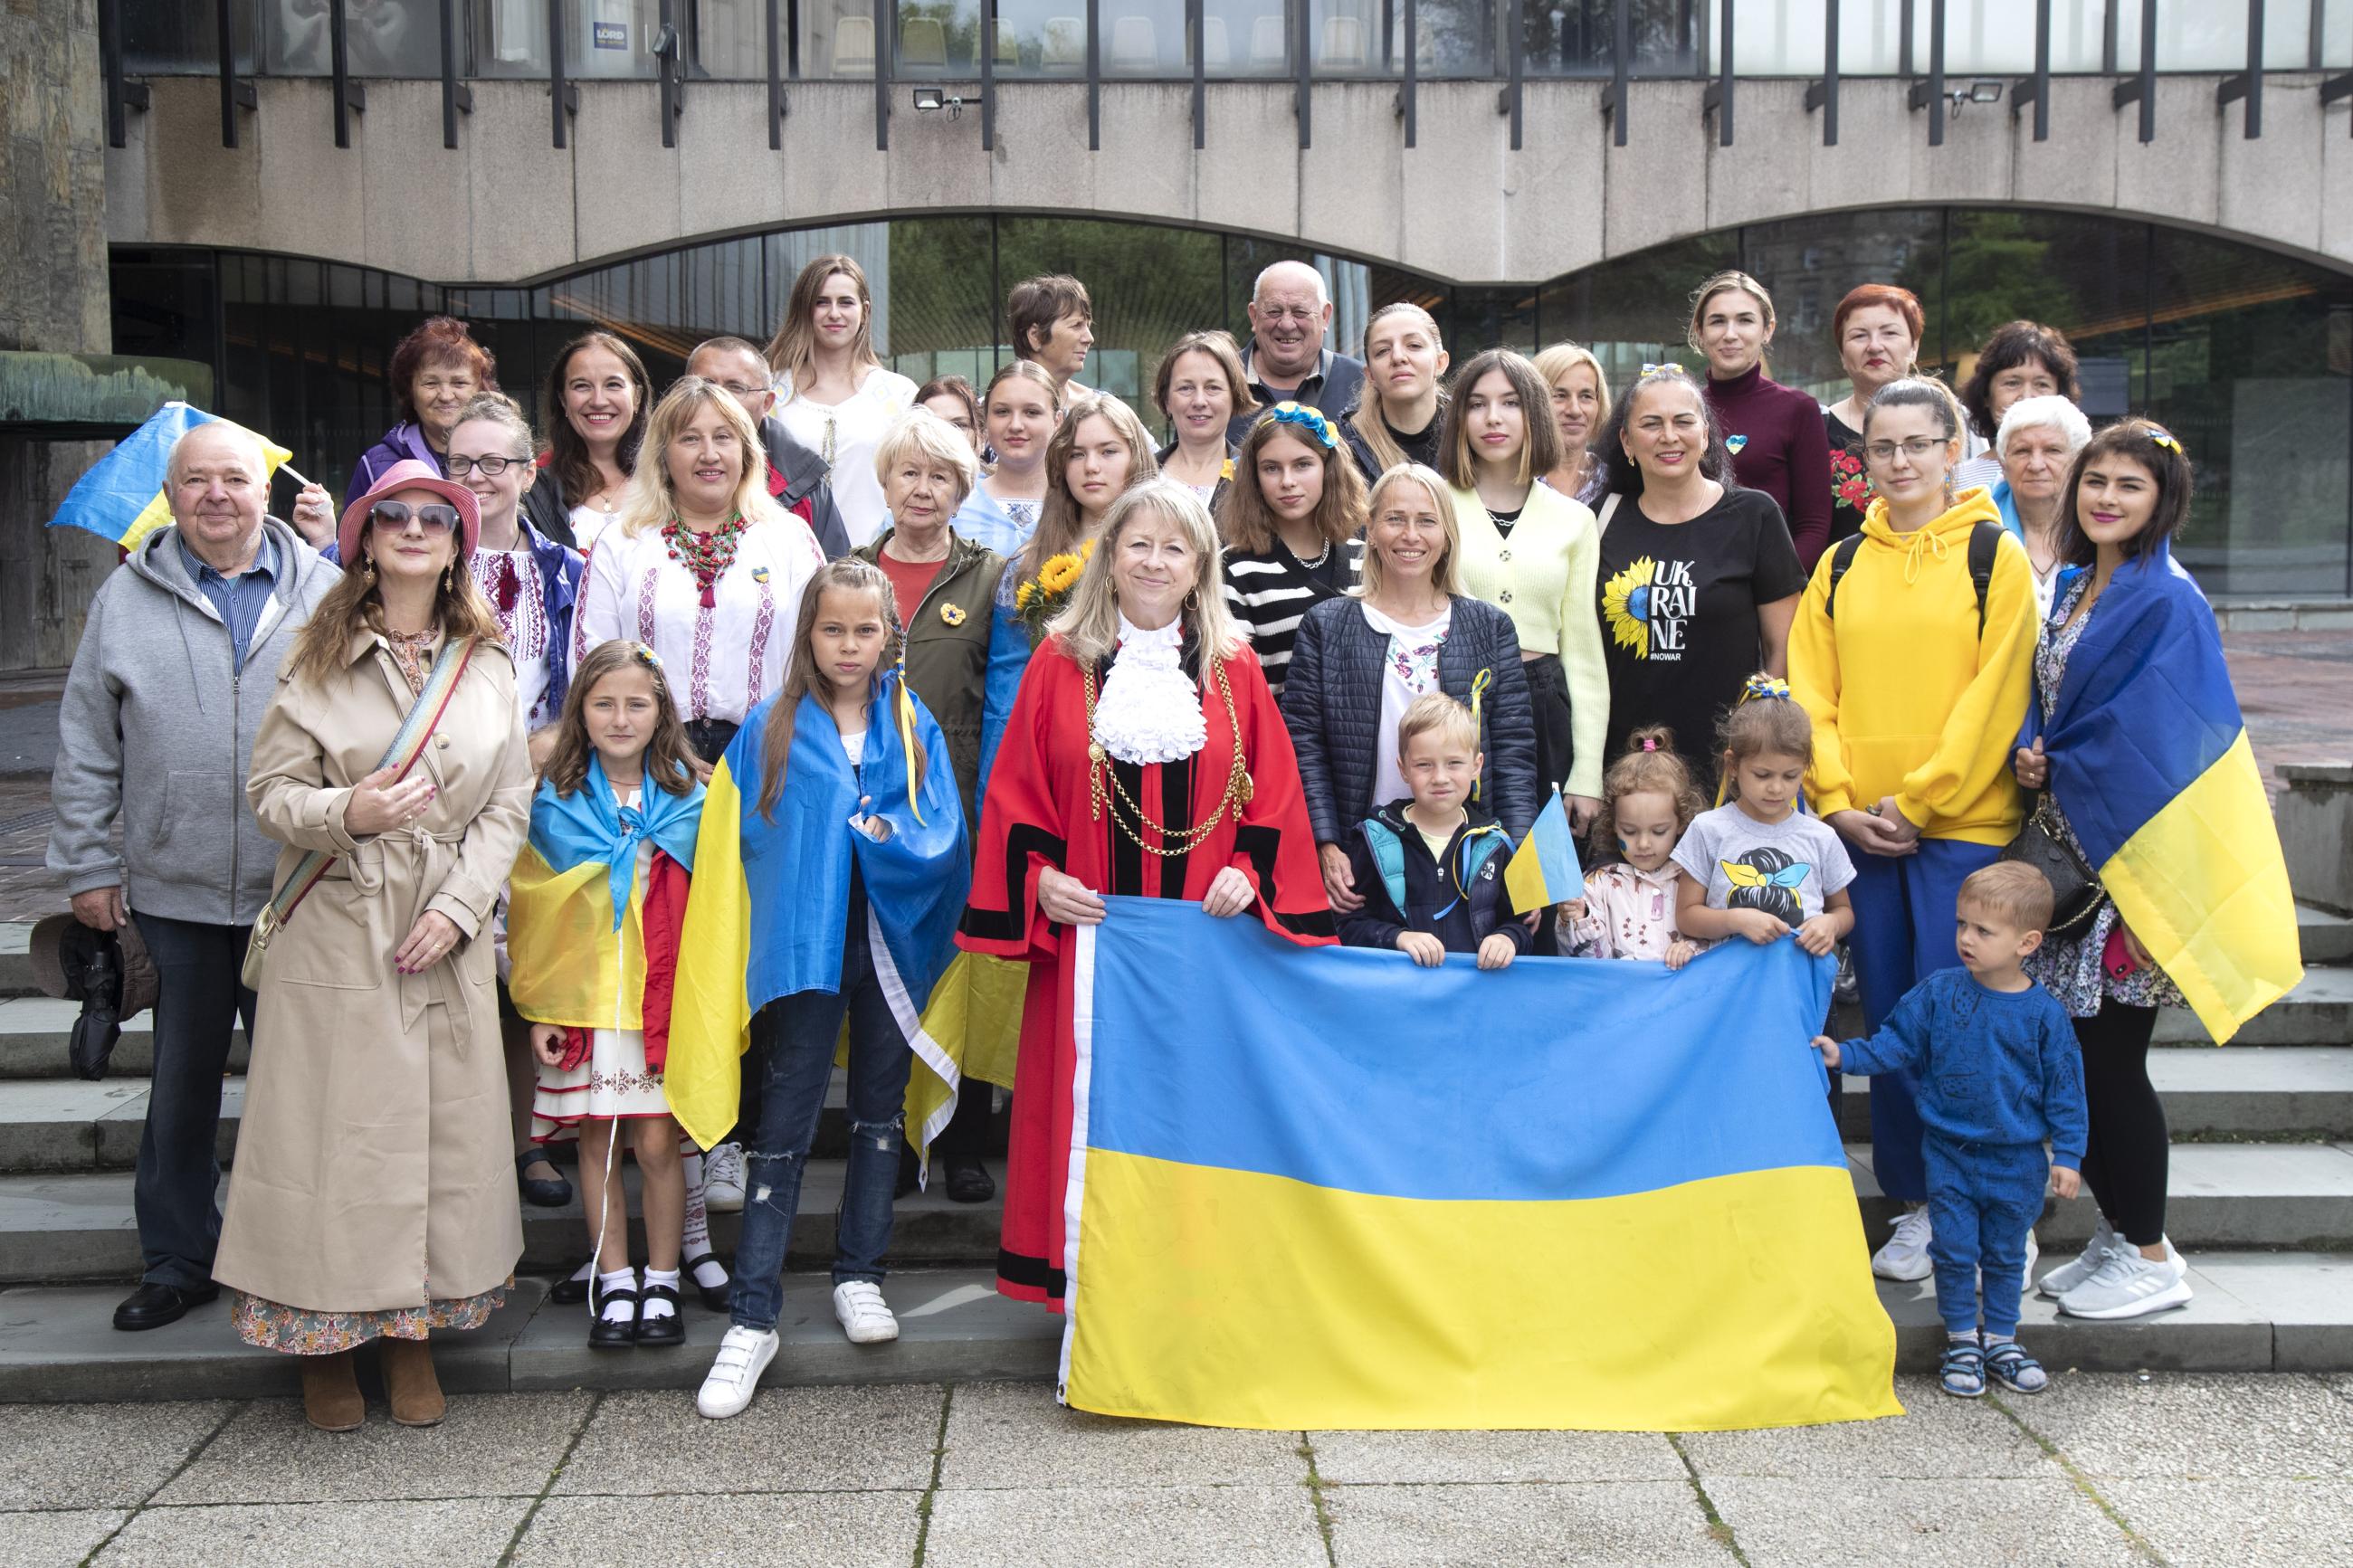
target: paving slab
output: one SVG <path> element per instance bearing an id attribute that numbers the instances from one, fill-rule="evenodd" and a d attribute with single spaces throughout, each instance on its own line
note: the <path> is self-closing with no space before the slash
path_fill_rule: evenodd
<path id="1" fill-rule="evenodd" d="M 322 1563 L 366 1564 L 368 1568 L 488 1568 L 499 1563 L 533 1500 L 519 1497 L 436 1501 L 288 1504 L 151 1509 L 136 1516 L 93 1561 L 99 1568 L 188 1568 L 189 1564 L 226 1563 L 245 1568 L 311 1568 Z"/>
<path id="2" fill-rule="evenodd" d="M 1303 1486 L 1309 1474 L 1297 1433 L 1233 1430 L 1101 1416 L 1059 1406 L 1050 1387 L 1023 1384 L 974 1384 L 955 1387 L 950 1401 L 941 1485 L 959 1489 L 1092 1488 L 1109 1486 Z"/>
<path id="3" fill-rule="evenodd" d="M 819 1494 L 765 1494 L 653 1498 L 553 1497 L 541 1505 L 511 1559 L 517 1568 L 575 1568 L 581 1564 L 632 1565 L 661 1563 L 798 1565 L 827 1568 L 902 1568 L 913 1560 L 921 1525 L 919 1491 Z M 669 1465 L 670 1457 L 650 1450 L 641 1458 L 651 1470 Z"/>
<path id="4" fill-rule="evenodd" d="M 1583 1484 L 1353 1486 L 1328 1489 L 1324 1496 L 1332 1521 L 1334 1557 L 1346 1568 L 1493 1568 L 1499 1564 L 1574 1563 L 1579 1568 L 1719 1568 L 1734 1561 L 1715 1539 L 1687 1479 L 1671 1481 L 1596 1481 Z"/>
<path id="5" fill-rule="evenodd" d="M 233 1406 L 219 1402 L 164 1405 L 111 1403 L 60 1408 L 0 1405 L 0 1508 L 128 1508 L 145 1502 L 228 1417 Z"/>
<path id="6" fill-rule="evenodd" d="M 1707 1480 L 1706 1491 L 1750 1568 L 1881 1568 L 1898 1562 L 1909 1568 L 1982 1568 L 1986 1563 L 2063 1564 L 2065 1568 L 2141 1568 L 2145 1562 L 2123 1532 L 2053 1465 L 2042 1476 L 2020 1479 L 1983 1479 L 1959 1488 L 1947 1479 L 1859 1479 L 1831 1474 L 1808 1479 L 1732 1477 Z"/>
<path id="7" fill-rule="evenodd" d="M 1319 1431 L 1308 1433 L 1318 1479 L 1326 1484 L 1589 1482 L 1650 1480 L 1685 1481 L 1688 1472 L 1668 1439 L 1662 1434 L 1513 1431 Z"/>
<path id="8" fill-rule="evenodd" d="M 2330 1388 L 2315 1379 L 2295 1375 L 2252 1378 L 2195 1373 L 2158 1373 L 2145 1378 L 2087 1373 L 2056 1377 L 2047 1393 L 2033 1398 L 2006 1397 L 2005 1402 L 2024 1424 L 2094 1478 L 2353 1477 L 2353 1412 Z"/>
<path id="9" fill-rule="evenodd" d="M 0 1568 L 54 1568 L 58 1565 L 78 1563 L 130 1515 L 124 1510 L 58 1510 L 34 1512 L 0 1512 Z"/>
<path id="10" fill-rule="evenodd" d="M 2353 968 L 2332 966 L 2307 968 L 2304 980 L 2243 1026 L 2231 1040 L 2232 1046 L 2341 1046 L 2353 1042 Z M 2167 1008 L 2160 1014 L 2153 1038 L 2158 1045 L 2210 1044 L 2211 1036 L 2188 1009 Z"/>
<path id="11" fill-rule="evenodd" d="M 299 1397 L 299 1363 L 292 1356 L 256 1350 L 239 1341 L 229 1322 L 230 1299 L 227 1293 L 169 1325 L 132 1335 L 111 1328 L 111 1312 L 126 1290 L 121 1287 L 17 1288 L 0 1292 L 0 1401 L 60 1403 L 115 1400 Z M 437 1334 L 433 1340 L 438 1378 L 447 1393 L 502 1392 L 509 1386 L 508 1346 L 542 1303 L 546 1281 L 524 1277 L 509 1290 L 506 1302 L 478 1330 Z M 358 1370 L 364 1391 L 378 1394 L 374 1352 L 362 1352 Z"/>
<path id="12" fill-rule="evenodd" d="M 1009 1563 L 1152 1564 L 1152 1568 L 1329 1568 L 1310 1489 L 1295 1483 L 1277 1486 L 1099 1486 L 1037 1490 L 939 1490 L 934 1496 L 923 1561 L 924 1568 L 999 1568 Z M 1036 1474 L 1050 1474 L 1050 1461 L 1040 1458 Z"/>
<path id="13" fill-rule="evenodd" d="M 155 1496 L 157 1505 L 395 1500 L 535 1495 L 546 1485 L 596 1396 L 586 1392 L 549 1395 L 480 1394 L 450 1398 L 447 1418 L 434 1428 L 396 1426 L 380 1405 L 355 1432 L 330 1434 L 309 1426 L 297 1401 L 265 1400 L 243 1409 L 193 1463 Z"/>
<path id="14" fill-rule="evenodd" d="M 744 1414 L 723 1422 L 702 1418 L 684 1391 L 608 1394 L 598 1406 L 555 1485 L 557 1494 L 744 1493 L 765 1491 L 922 1490 L 930 1484 L 945 1390 L 936 1384 L 768 1389 Z"/>
<path id="15" fill-rule="evenodd" d="M 2245 1303 L 2256 1316 L 2271 1322 L 2274 1338 L 2274 1367 L 2282 1372 L 2334 1370 L 2353 1366 L 2353 1258 L 2342 1255 L 2296 1252 L 2197 1256 L 2193 1273 Z"/>
<path id="16" fill-rule="evenodd" d="M 1051 1378 L 1060 1357 L 1060 1319 L 996 1294 L 987 1270 L 923 1269 L 893 1274 L 883 1286 L 902 1328 L 897 1342 L 859 1346 L 846 1342 L 831 1311 L 828 1276 L 787 1273 L 778 1326 L 783 1347 L 763 1381 L 765 1389 L 832 1384 Z M 707 1312 L 691 1299 L 683 1310 L 689 1342 L 674 1350 L 592 1351 L 586 1347 L 586 1307 L 543 1310 L 515 1338 L 510 1358 L 512 1387 L 521 1389 L 574 1387 L 691 1389 L 699 1387 L 727 1325 L 725 1315 Z"/>
<path id="17" fill-rule="evenodd" d="M 2116 1479 L 2100 1482 L 2099 1490 L 2171 1568 L 2301 1568 L 2344 1560 L 2353 1538 L 2353 1479 Z"/>
<path id="18" fill-rule="evenodd" d="M 1756 1431 L 1687 1433 L 1677 1439 L 1704 1485 L 1713 1486 L 1716 1477 L 1759 1477 L 1804 1479 L 1835 1476 L 1877 1479 L 2013 1478 L 2042 1475 L 2049 1463 L 2038 1446 L 1996 1409 L 1980 1401 L 1960 1401 L 1942 1395 L 1930 1377 L 1908 1375 L 1896 1378 L 1895 1390 L 1905 1415 L 1875 1420 Z"/>

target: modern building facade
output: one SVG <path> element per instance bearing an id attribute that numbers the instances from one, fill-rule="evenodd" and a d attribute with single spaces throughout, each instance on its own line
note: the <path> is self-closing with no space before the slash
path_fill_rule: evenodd
<path id="1" fill-rule="evenodd" d="M 629 336 L 660 378 L 704 335 L 767 336 L 799 263 L 826 249 L 859 255 L 877 287 L 877 342 L 906 374 L 985 376 L 1006 353 L 1002 300 L 1021 276 L 1066 269 L 1087 281 L 1099 310 L 1092 381 L 1134 395 L 1176 335 L 1207 322 L 1236 327 L 1255 272 L 1279 258 L 1311 258 L 1331 282 L 1345 345 L 1373 307 L 1405 297 L 1432 308 L 1454 349 L 1584 341 L 1618 374 L 1679 354 L 1691 286 L 1727 264 L 1757 273 L 1779 302 L 1773 374 L 1834 399 L 1845 390 L 1828 336 L 1830 309 L 1856 282 L 1902 282 L 1929 308 L 1923 363 L 1958 375 L 1990 327 L 2021 315 L 2064 329 L 2084 357 L 2087 412 L 2147 412 L 2178 431 L 2200 468 L 2188 558 L 2217 598 L 2346 598 L 2353 586 L 2353 0 L 73 0 L 69 94 L 103 159 L 99 229 L 109 342 L 64 345 L 208 366 L 219 410 L 272 434 L 331 485 L 391 418 L 383 369 L 394 342 L 426 311 L 470 319 L 526 401 L 556 344 L 590 323 Z"/>

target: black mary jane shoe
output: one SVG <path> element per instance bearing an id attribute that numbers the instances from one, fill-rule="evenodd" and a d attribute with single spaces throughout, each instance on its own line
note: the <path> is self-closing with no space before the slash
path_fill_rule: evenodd
<path id="1" fill-rule="evenodd" d="M 997 1187 L 994 1178 L 980 1159 L 953 1161 L 948 1164 L 945 1181 L 946 1193 L 951 1201 L 960 1204 L 976 1205 L 990 1201 L 996 1194 Z"/>
<path id="2" fill-rule="evenodd" d="M 587 1273 L 581 1273 L 577 1268 L 552 1286 L 547 1292 L 546 1300 L 554 1305 L 580 1305 L 588 1300 L 594 1276 L 592 1260 Z"/>
<path id="3" fill-rule="evenodd" d="M 666 1347 L 681 1345 L 685 1340 L 684 1323 L 680 1311 L 680 1294 L 676 1289 L 661 1285 L 648 1285 L 638 1292 L 639 1308 L 636 1330 L 636 1343 L 642 1347 Z M 668 1302 L 670 1310 L 668 1313 L 649 1315 L 644 1310 L 645 1304 L 657 1300 Z"/>
<path id="4" fill-rule="evenodd" d="M 597 1314 L 592 1321 L 586 1342 L 590 1349 L 632 1348 L 638 1341 L 640 1327 L 638 1306 L 643 1297 L 638 1289 L 615 1289 L 600 1292 L 597 1303 Z M 616 1321 L 603 1315 L 605 1304 L 622 1300 L 628 1304 L 628 1316 Z"/>
<path id="5" fill-rule="evenodd" d="M 191 1308 L 217 1300 L 219 1288 L 209 1282 L 198 1288 L 185 1288 L 146 1280 L 116 1307 L 112 1319 L 113 1327 L 119 1331 L 138 1331 L 162 1327 L 180 1320 Z"/>
<path id="6" fill-rule="evenodd" d="M 554 1178 L 533 1178 L 523 1173 L 533 1163 L 543 1163 L 555 1170 L 554 1163 L 544 1149 L 535 1147 L 515 1155 L 515 1164 L 520 1193 L 524 1202 L 538 1207 L 558 1207 L 569 1203 L 573 1195 L 572 1184 L 559 1173 Z"/>
<path id="7" fill-rule="evenodd" d="M 714 1254 L 707 1251 L 681 1261 L 681 1279 L 695 1281 L 695 1289 L 702 1304 L 707 1310 L 723 1313 L 729 1311 L 733 1278 L 715 1287 L 701 1285 L 698 1270 L 703 1263 L 719 1263 Z"/>

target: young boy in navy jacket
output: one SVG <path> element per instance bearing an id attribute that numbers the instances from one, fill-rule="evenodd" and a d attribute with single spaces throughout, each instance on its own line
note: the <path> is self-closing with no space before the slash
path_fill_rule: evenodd
<path id="1" fill-rule="evenodd" d="M 1964 967 L 1936 972 L 1907 992 L 1873 1037 L 1840 1043 L 1821 1036 L 1812 1042 L 1829 1068 L 1863 1076 L 1900 1070 L 1913 1076 L 1923 1122 L 1936 1291 L 1949 1338 L 1940 1373 L 1944 1392 L 1968 1398 L 1983 1394 L 1987 1373 L 2011 1391 L 2034 1394 L 2048 1386 L 2045 1370 L 2015 1342 L 2028 1236 L 2042 1211 L 2046 1186 L 2064 1199 L 2076 1195 L 2088 1131 L 2078 1042 L 2064 1007 L 2023 973 L 2021 962 L 2041 945 L 2054 898 L 2042 872 L 2017 862 L 1997 862 L 1968 876 L 1958 891 L 1957 946 Z M 1979 1339 L 1979 1281 L 1983 1293 L 1983 1337 Z"/>
<path id="2" fill-rule="evenodd" d="M 1389 802 L 1357 826 L 1347 846 L 1356 887 L 1365 899 L 1361 909 L 1340 917 L 1340 936 L 1347 945 L 1395 948 L 1424 966 L 1438 966 L 1449 952 L 1475 953 L 1480 970 L 1504 969 L 1526 947 L 1530 933 L 1511 913 L 1502 877 L 1513 846 L 1501 826 L 1472 799 L 1482 763 L 1473 716 L 1459 700 L 1435 692 L 1409 703 L 1398 726 L 1398 764 L 1410 797 Z"/>

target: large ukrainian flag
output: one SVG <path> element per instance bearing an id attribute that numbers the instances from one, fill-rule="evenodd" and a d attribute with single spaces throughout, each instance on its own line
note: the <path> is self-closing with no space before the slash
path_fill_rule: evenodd
<path id="1" fill-rule="evenodd" d="M 201 425 L 216 422 L 219 417 L 176 400 L 168 402 L 79 479 L 47 526 L 79 528 L 104 537 L 126 550 L 135 550 L 145 536 L 173 521 L 165 489 L 168 456 L 181 436 Z M 292 456 L 290 450 L 257 434 L 265 457 L 265 482 Z"/>
<path id="2" fill-rule="evenodd" d="M 2123 920 L 2179 990 L 2213 1040 L 2221 1043 L 2303 977 L 2293 893 L 2269 802 L 2234 694 L 2211 605 L 2163 543 L 2115 573 L 2070 652 L 2050 722 L 2041 723 L 2041 691 L 2031 704 L 2021 744 L 2042 736 L 2050 760 L 2050 786 Z"/>
<path id="3" fill-rule="evenodd" d="M 1293 948 L 1250 921 L 1211 920 L 1189 903 L 1113 898 L 1103 923 L 1080 931 L 1064 1398 L 1098 1413 L 1244 1427 L 1714 1429 L 1818 1423 L 1901 1414 L 1891 1389 L 1894 1337 L 1872 1283 L 1854 1193 L 1810 1042 L 1828 1005 L 1831 970 L 1788 942 L 1720 945 L 1675 975 L 1651 963 L 1525 959 L 1498 974 L 1455 957 L 1433 973 L 1391 952 Z"/>

